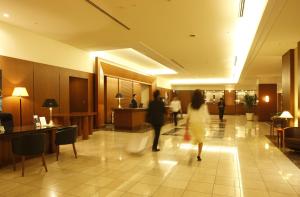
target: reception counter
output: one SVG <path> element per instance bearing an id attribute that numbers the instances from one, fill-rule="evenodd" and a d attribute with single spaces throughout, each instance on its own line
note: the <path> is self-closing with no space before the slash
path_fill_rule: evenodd
<path id="1" fill-rule="evenodd" d="M 115 108 L 114 110 L 113 108 L 114 114 L 114 125 L 116 129 L 122 129 L 133 130 L 143 128 L 145 125 L 145 121 L 147 109 L 145 108 Z"/>

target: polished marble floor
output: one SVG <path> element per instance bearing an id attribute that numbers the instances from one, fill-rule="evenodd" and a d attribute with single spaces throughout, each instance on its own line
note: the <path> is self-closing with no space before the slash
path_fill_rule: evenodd
<path id="1" fill-rule="evenodd" d="M 140 142 L 152 134 L 151 132 L 139 133 L 132 133 L 108 131 L 97 131 L 86 141 L 77 141 L 78 159 L 74 158 L 71 146 L 65 146 L 61 148 L 61 156 L 59 161 L 55 161 L 55 155 L 48 155 L 46 159 L 49 171 L 45 173 L 39 158 L 26 160 L 25 177 L 21 177 L 20 163 L 17 167 L 17 171 L 13 173 L 11 165 L 0 169 L 0 197 L 5 196 L 11 197 L 15 196 L 30 197 L 40 196 L 47 197 L 66 196 L 122 196 L 126 197 L 145 196 L 166 197 L 170 196 L 197 197 L 245 196 L 262 197 L 266 196 L 275 197 L 286 197 L 300 196 L 300 170 L 279 150 L 264 136 L 270 130 L 266 123 L 246 122 L 244 116 L 225 116 L 226 122 L 225 127 L 221 129 L 222 135 L 217 135 L 215 129 L 207 133 L 201 162 L 196 161 L 196 149 L 193 145 L 183 142 L 182 136 L 161 135 L 160 142 L 161 152 L 151 152 L 151 142 L 148 142 L 147 149 L 140 153 L 128 153 L 128 148 L 135 142 Z M 164 127 L 162 132 L 168 131 L 174 127 L 170 124 Z M 217 121 L 215 127 L 219 127 Z M 185 123 L 182 119 L 180 124 Z"/>

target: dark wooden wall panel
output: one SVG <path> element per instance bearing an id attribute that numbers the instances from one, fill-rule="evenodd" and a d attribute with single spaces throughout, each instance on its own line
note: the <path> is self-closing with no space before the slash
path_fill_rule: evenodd
<path id="1" fill-rule="evenodd" d="M 189 104 L 191 101 L 191 99 L 193 91 L 191 90 L 180 90 L 176 91 L 176 93 L 178 97 L 181 102 L 182 110 L 183 113 L 187 113 L 187 108 Z"/>
<path id="2" fill-rule="evenodd" d="M 2 85 L 3 107 L 3 111 L 12 113 L 14 119 L 14 123 L 16 126 L 20 124 L 19 115 L 19 97 L 11 97 L 14 87 L 19 86 L 24 87 L 28 90 L 29 97 L 22 98 L 22 115 L 23 125 L 27 125 L 32 123 L 33 115 L 33 104 L 34 106 L 33 100 L 34 96 L 33 91 L 34 93 L 33 86 L 33 73 L 34 63 L 32 62 L 20 60 L 18 59 L 0 56 L 0 67 L 2 70 Z"/>
<path id="3" fill-rule="evenodd" d="M 285 110 L 289 111 L 294 117 L 294 115 L 294 89 L 294 49 L 291 49 L 282 56 L 282 108 L 283 112 Z"/>
<path id="4" fill-rule="evenodd" d="M 112 109 L 118 107 L 118 101 L 119 100 L 115 99 L 115 96 L 118 92 L 118 79 L 110 77 L 106 77 L 105 80 L 105 88 L 106 92 L 105 97 L 106 95 L 105 102 L 105 122 L 107 123 L 111 123 L 112 121 L 111 116 L 112 118 Z"/>
<path id="5" fill-rule="evenodd" d="M 88 112 L 88 79 L 81 78 L 75 77 L 70 77 L 69 81 L 69 85 L 70 105 L 70 112 Z"/>
<path id="6" fill-rule="evenodd" d="M 69 101 L 70 103 L 70 97 L 69 92 L 70 92 L 69 88 L 70 81 L 70 77 L 75 77 L 79 78 L 88 79 L 88 111 L 93 113 L 94 109 L 94 95 L 93 91 L 94 85 L 94 74 L 90 73 L 87 73 L 79 71 L 61 68 L 60 71 L 60 88 L 59 86 L 60 92 L 60 112 L 62 113 L 66 113 L 70 112 L 70 106 Z"/>
<path id="7" fill-rule="evenodd" d="M 122 102 L 121 106 L 127 108 L 125 107 L 129 107 L 131 99 L 132 99 L 133 87 L 132 83 L 134 82 L 126 80 L 121 80 L 120 78 L 119 83 L 119 90 L 120 92 L 123 96 L 123 98 L 121 102 Z"/>
<path id="8" fill-rule="evenodd" d="M 298 85 L 298 128 L 300 124 L 300 114 L 299 116 L 300 112 L 300 42 L 298 42 L 297 45 L 298 51 L 297 49 L 298 55 L 297 53 L 298 62 L 297 60 L 298 64 L 299 65 L 294 65 L 297 66 L 298 72 L 298 76 L 297 81 L 298 81 L 296 85 Z"/>
<path id="9" fill-rule="evenodd" d="M 236 106 L 235 102 L 236 98 L 236 92 L 234 91 L 225 90 L 224 94 L 225 98 L 225 114 L 231 115 L 236 114 Z"/>
<path id="10" fill-rule="evenodd" d="M 88 108 L 89 112 L 92 112 L 94 108 L 94 97 L 93 93 L 94 81 L 94 74 L 58 67 L 38 63 L 19 59 L 2 56 L 0 56 L 0 69 L 2 69 L 3 107 L 3 111 L 12 113 L 14 119 L 15 125 L 19 125 L 19 99 L 11 96 L 14 86 L 22 86 L 26 87 L 30 97 L 25 97 L 22 99 L 23 125 L 32 124 L 33 114 L 36 114 L 40 116 L 48 116 L 48 109 L 41 108 L 41 104 L 45 98 L 56 98 L 60 106 L 53 112 L 69 113 L 69 76 L 84 78 L 88 80 Z"/>
<path id="11" fill-rule="evenodd" d="M 49 109 L 44 107 L 42 107 L 44 100 L 48 98 L 52 98 L 59 102 L 59 74 L 60 70 L 59 68 L 43 64 L 35 63 L 34 66 L 34 114 L 38 114 L 41 116 L 45 116 L 48 122 L 49 120 Z M 59 107 L 57 108 L 53 108 L 53 113 L 58 113 L 59 111 Z"/>
<path id="12" fill-rule="evenodd" d="M 118 78 L 127 79 L 138 82 L 142 82 L 148 84 L 152 84 L 154 80 L 155 82 L 155 77 L 140 74 L 127 70 L 121 68 L 107 63 L 101 62 L 101 64 L 103 71 L 106 76 L 112 76 Z"/>
<path id="13" fill-rule="evenodd" d="M 257 109 L 258 120 L 261 121 L 270 121 L 270 117 L 277 111 L 277 84 L 259 84 L 258 89 L 259 101 Z M 270 100 L 268 103 L 264 101 L 264 97 L 266 96 L 269 96 Z"/>
<path id="14" fill-rule="evenodd" d="M 225 94 L 224 92 L 225 98 L 225 104 L 230 106 L 235 105 L 236 96 L 236 92 L 235 91 L 231 91 L 225 90 Z"/>

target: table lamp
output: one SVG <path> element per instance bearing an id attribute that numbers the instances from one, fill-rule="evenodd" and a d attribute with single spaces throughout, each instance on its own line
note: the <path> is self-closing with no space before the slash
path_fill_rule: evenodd
<path id="1" fill-rule="evenodd" d="M 124 96 L 120 93 L 117 93 L 115 97 L 117 100 L 118 98 L 118 108 L 121 108 L 121 102 L 120 101 L 123 97 Z"/>
<path id="2" fill-rule="evenodd" d="M 58 107 L 58 104 L 55 99 L 49 98 L 45 100 L 42 106 L 43 107 L 48 107 L 50 112 L 50 118 L 49 125 L 53 125 L 52 116 L 52 108 L 57 107 Z"/>
<path id="3" fill-rule="evenodd" d="M 279 117 L 281 118 L 285 118 L 286 122 L 285 123 L 285 127 L 288 127 L 289 126 L 288 121 L 288 119 L 294 118 L 293 117 L 290 113 L 289 111 L 283 111 Z"/>
<path id="4" fill-rule="evenodd" d="M 14 96 L 19 97 L 20 109 L 20 126 L 22 126 L 22 97 L 26 97 L 29 96 L 29 95 L 25 87 L 15 87 L 13 91 L 12 96 Z"/>

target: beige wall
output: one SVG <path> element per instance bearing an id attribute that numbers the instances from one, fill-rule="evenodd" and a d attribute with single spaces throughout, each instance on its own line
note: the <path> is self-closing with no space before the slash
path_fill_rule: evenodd
<path id="1" fill-rule="evenodd" d="M 157 87 L 161 88 L 170 89 L 172 88 L 170 83 L 169 80 L 162 77 L 157 77 L 156 84 L 157 82 Z"/>
<path id="2" fill-rule="evenodd" d="M 148 106 L 150 96 L 149 93 L 149 86 L 147 85 L 143 85 L 142 83 L 141 88 L 141 103 L 143 103 L 143 107 L 147 108 Z"/>
<path id="3" fill-rule="evenodd" d="M 66 44 L 44 37 L 21 28 L 4 23 L 0 21 L 0 55 L 26 60 L 67 68 L 77 70 L 93 73 L 93 59 L 88 52 L 78 49 Z"/>

